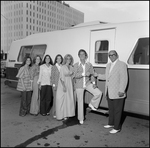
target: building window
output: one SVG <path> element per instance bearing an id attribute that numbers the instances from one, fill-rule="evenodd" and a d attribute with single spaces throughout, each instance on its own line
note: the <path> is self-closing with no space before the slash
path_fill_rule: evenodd
<path id="1" fill-rule="evenodd" d="M 149 63 L 149 38 L 140 38 L 137 42 L 133 50 L 133 51 L 130 56 L 128 62 L 129 64 L 133 65 L 137 64 L 135 65 L 148 65 Z"/>
<path id="2" fill-rule="evenodd" d="M 108 52 L 109 42 L 106 40 L 98 40 L 100 41 L 96 41 L 95 44 L 95 63 L 100 64 L 106 64 L 108 60 Z"/>
<path id="3" fill-rule="evenodd" d="M 28 10 L 26 10 L 26 14 L 28 15 Z"/>

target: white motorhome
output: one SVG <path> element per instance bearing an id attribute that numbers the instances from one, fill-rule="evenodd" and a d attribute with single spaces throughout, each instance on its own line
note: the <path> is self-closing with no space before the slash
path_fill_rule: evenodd
<path id="1" fill-rule="evenodd" d="M 124 23 L 101 23 L 99 21 L 87 23 L 80 24 L 66 30 L 62 30 L 50 32 L 41 33 L 33 34 L 23 39 L 12 42 L 8 56 L 7 63 L 6 75 L 7 79 L 5 84 L 10 85 L 8 86 L 16 87 L 17 83 L 16 75 L 18 70 L 18 66 L 22 63 L 23 58 L 29 54 L 32 58 L 36 55 L 41 55 L 42 59 L 47 53 L 51 56 L 53 60 L 57 54 L 61 54 L 63 57 L 67 54 L 71 54 L 74 58 L 74 62 L 79 61 L 78 52 L 81 49 L 85 49 L 88 54 L 88 60 L 93 64 L 94 68 L 97 73 L 105 73 L 106 65 L 108 61 L 109 63 L 108 52 L 113 49 L 117 51 L 119 55 L 119 59 L 125 62 L 128 67 L 129 81 L 127 89 L 127 97 L 125 102 L 125 106 L 124 110 L 128 112 L 149 116 L 149 21 L 126 22 Z M 98 86 L 100 90 L 104 93 L 104 89 L 105 81 L 97 81 Z M 104 95 L 99 107 L 108 108 L 106 98 L 105 100 Z M 85 98 L 86 103 L 91 97 L 89 93 L 86 93 Z"/>

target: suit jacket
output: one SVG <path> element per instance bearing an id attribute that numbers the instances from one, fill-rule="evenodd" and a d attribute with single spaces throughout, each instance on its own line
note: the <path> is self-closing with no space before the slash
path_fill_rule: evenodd
<path id="1" fill-rule="evenodd" d="M 119 60 L 118 60 L 114 66 L 110 73 L 109 72 L 111 64 L 112 63 L 108 63 L 106 67 L 106 73 L 103 75 L 98 75 L 98 79 L 101 79 L 106 80 L 105 87 L 105 95 L 107 94 L 107 90 L 108 92 L 109 98 L 112 99 L 117 99 L 126 97 L 126 95 L 125 90 L 127 85 L 128 79 L 127 69 L 127 65 L 123 62 Z M 123 97 L 119 97 L 118 94 L 118 92 L 123 92 L 125 93 Z"/>
<path id="2" fill-rule="evenodd" d="M 83 69 L 80 63 L 81 62 L 78 62 L 74 64 L 73 70 L 74 74 L 73 73 L 73 78 L 75 78 L 75 88 L 83 88 L 83 76 L 82 78 Z M 88 71 L 91 75 L 94 75 L 94 70 L 92 64 L 88 62 L 86 62 L 85 65 L 85 75 Z M 92 80 L 91 81 L 90 77 L 86 77 L 85 79 L 86 83 L 86 86 L 90 84 Z"/>

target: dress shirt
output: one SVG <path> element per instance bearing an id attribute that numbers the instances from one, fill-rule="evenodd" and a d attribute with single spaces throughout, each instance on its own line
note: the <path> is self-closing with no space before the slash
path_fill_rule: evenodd
<path id="1" fill-rule="evenodd" d="M 87 87 L 86 86 L 85 71 L 85 66 L 87 62 L 86 60 L 84 65 L 80 62 L 82 61 L 79 61 L 79 65 L 81 65 L 83 69 L 83 74 L 82 72 L 83 80 L 83 88 Z"/>
<path id="2" fill-rule="evenodd" d="M 51 71 L 52 65 L 49 66 L 49 67 L 45 64 L 44 64 L 40 66 L 40 69 L 39 78 L 37 82 L 38 84 L 41 83 L 41 85 L 51 85 Z"/>
<path id="3" fill-rule="evenodd" d="M 110 73 L 113 68 L 118 60 L 117 58 L 114 62 L 111 62 L 111 66 L 109 72 Z"/>

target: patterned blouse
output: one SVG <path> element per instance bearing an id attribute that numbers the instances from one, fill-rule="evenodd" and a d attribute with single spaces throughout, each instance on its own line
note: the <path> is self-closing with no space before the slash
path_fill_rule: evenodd
<path id="1" fill-rule="evenodd" d="M 21 79 L 23 79 L 23 82 L 26 89 L 26 91 L 31 91 L 32 90 L 31 83 L 31 79 L 28 67 L 27 66 L 23 66 L 19 69 L 18 73 L 16 77 L 19 78 L 17 86 L 17 90 L 20 91 L 24 91 L 23 88 L 23 86 L 21 82 Z"/>
<path id="2" fill-rule="evenodd" d="M 58 83 L 60 72 L 55 64 L 52 68 L 51 81 L 53 86 L 57 87 L 58 85 Z"/>
<path id="3" fill-rule="evenodd" d="M 31 79 L 32 80 L 33 80 L 35 76 L 39 76 L 40 66 L 35 64 L 31 67 L 30 71 Z"/>

